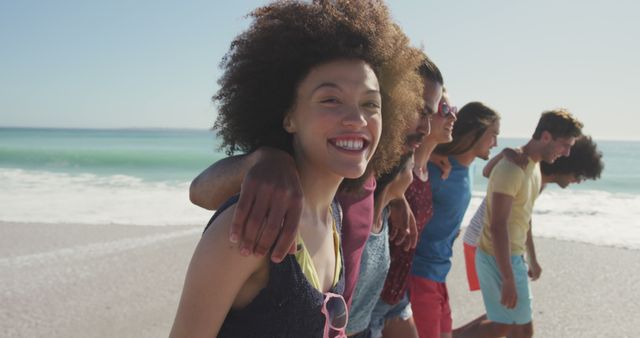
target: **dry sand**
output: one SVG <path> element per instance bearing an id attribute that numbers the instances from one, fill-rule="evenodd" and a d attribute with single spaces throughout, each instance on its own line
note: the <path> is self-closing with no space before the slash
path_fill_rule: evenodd
<path id="1" fill-rule="evenodd" d="M 164 227 L 66 224 L 21 224 L 0 222 L 0 336 L 8 337 L 166 337 L 171 326 L 180 294 L 186 268 L 203 226 L 186 226 Z M 640 323 L 640 251 L 537 238 L 536 242 L 543 273 L 541 279 L 533 283 L 536 337 L 637 337 L 635 326 Z M 448 282 L 455 327 L 483 313 L 481 295 L 467 291 L 460 244 L 458 240 L 455 251 L 454 267 Z"/>

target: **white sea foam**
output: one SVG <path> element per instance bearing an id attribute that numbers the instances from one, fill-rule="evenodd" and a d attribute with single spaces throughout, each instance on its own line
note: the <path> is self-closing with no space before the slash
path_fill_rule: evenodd
<path id="1" fill-rule="evenodd" d="M 156 182 L 147 182 L 135 177 L 122 175 L 100 176 L 89 174 L 72 174 L 0 168 L 0 221 L 56 223 L 107 224 L 155 225 L 205 225 L 212 213 L 191 204 L 188 197 L 189 182 L 176 183 Z"/>
<path id="2" fill-rule="evenodd" d="M 633 249 L 640 249 L 640 195 L 621 193 L 614 193 L 592 190 L 573 190 L 569 189 L 562 190 L 556 189 L 542 193 L 536 202 L 532 219 L 533 233 L 536 236 L 589 243 L 600 245 L 623 247 Z M 472 200 L 462 225 L 466 226 L 484 196 L 484 193 L 474 192 Z"/>
<path id="3" fill-rule="evenodd" d="M 174 183 L 145 181 L 139 178 L 125 175 L 99 176 L 91 174 L 70 174 L 0 168 L 0 221 L 55 223 L 156 225 L 204 225 L 213 213 L 190 204 L 188 197 L 188 182 Z M 533 233 L 538 236 L 629 248 L 640 249 L 640 195 L 589 190 L 549 189 L 541 195 L 536 203 L 533 218 Z M 484 192 L 475 192 L 462 225 L 465 226 L 484 196 Z"/>

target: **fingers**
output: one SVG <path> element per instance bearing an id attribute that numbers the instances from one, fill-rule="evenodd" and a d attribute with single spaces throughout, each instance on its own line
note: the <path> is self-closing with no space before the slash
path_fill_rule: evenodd
<path id="1" fill-rule="evenodd" d="M 284 218 L 281 231 L 271 255 L 271 260 L 276 263 L 281 262 L 288 253 L 296 253 L 296 237 L 300 220 L 302 209 L 302 198 L 294 200 L 290 203 Z"/>
<path id="2" fill-rule="evenodd" d="M 273 248 L 273 259 L 280 261 L 290 252 L 295 252 L 295 238 L 302 208 L 303 198 L 299 180 L 294 161 L 288 154 L 277 150 L 263 147 L 259 149 L 260 156 L 257 163 L 247 172 L 241 187 L 241 191 L 232 222 L 230 233 L 230 241 L 240 244 L 241 253 L 245 255 L 253 253 L 260 255 L 265 255 Z"/>
<path id="3" fill-rule="evenodd" d="M 516 308 L 515 307 L 517 303 L 517 299 L 515 297 L 507 296 L 503 296 L 501 299 L 501 304 L 507 308 L 510 309 Z"/>
<path id="4" fill-rule="evenodd" d="M 411 245 L 411 249 L 415 249 L 419 238 L 419 234 L 417 228 L 417 224 L 414 216 L 412 213 L 410 220 L 410 228 L 412 240 Z"/>
<path id="5" fill-rule="evenodd" d="M 268 217 L 269 199 L 262 197 L 264 198 L 255 198 L 249 214 L 244 225 L 244 230 L 241 239 L 241 254 L 247 255 L 252 253 L 259 239 L 259 236 L 262 230 L 262 227 Z M 268 188 L 261 191 L 261 193 L 256 196 L 270 196 L 270 193 L 264 193 L 270 189 Z"/>
<path id="6" fill-rule="evenodd" d="M 536 278 L 537 279 L 539 279 L 540 278 L 542 273 L 542 269 L 540 268 L 538 271 Z"/>
<path id="7" fill-rule="evenodd" d="M 276 239 L 281 230 L 285 213 L 286 205 L 280 204 L 273 205 L 273 203 L 268 211 L 268 216 L 263 226 L 262 232 L 257 241 L 254 252 L 257 255 L 266 255 L 276 241 Z M 273 200 L 282 200 L 276 198 Z"/>
<path id="8" fill-rule="evenodd" d="M 236 206 L 230 229 L 230 241 L 237 244 L 240 240 L 243 233 L 244 226 L 248 218 L 252 208 L 255 196 L 255 188 L 251 182 L 245 181 L 241 187 L 241 191 L 238 202 Z"/>
<path id="9" fill-rule="evenodd" d="M 514 284 L 509 283 L 505 283 L 507 284 L 503 284 L 501 294 L 501 299 L 500 301 L 502 305 L 509 309 L 514 309 L 517 303 L 517 292 Z"/>
<path id="10" fill-rule="evenodd" d="M 452 168 L 450 164 L 448 163 L 444 163 L 444 161 L 441 165 L 442 172 L 441 177 L 445 181 L 448 177 L 450 173 Z"/>
<path id="11" fill-rule="evenodd" d="M 389 228 L 389 239 L 393 242 L 398 233 L 398 231 L 397 227 L 392 226 L 390 227 Z"/>
<path id="12" fill-rule="evenodd" d="M 415 243 L 417 242 L 417 230 L 416 226 L 415 219 L 412 214 L 411 214 L 408 221 L 409 222 L 407 230 L 408 232 L 406 239 L 404 243 L 404 251 L 408 251 L 413 248 L 415 247 Z"/>
<path id="13" fill-rule="evenodd" d="M 401 228 L 403 229 L 398 229 L 397 233 L 395 237 L 394 242 L 396 245 L 401 246 L 403 243 L 407 238 L 409 233 L 409 229 L 405 228 Z"/>

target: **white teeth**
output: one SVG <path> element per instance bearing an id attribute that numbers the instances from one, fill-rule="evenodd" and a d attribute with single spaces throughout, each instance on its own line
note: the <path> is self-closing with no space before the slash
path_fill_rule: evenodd
<path id="1" fill-rule="evenodd" d="M 363 140 L 337 140 L 335 143 L 337 147 L 339 147 L 348 150 L 359 150 L 363 149 L 364 144 Z"/>

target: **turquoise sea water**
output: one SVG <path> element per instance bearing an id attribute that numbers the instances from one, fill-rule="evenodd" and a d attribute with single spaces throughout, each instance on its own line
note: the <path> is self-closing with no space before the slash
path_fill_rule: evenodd
<path id="1" fill-rule="evenodd" d="M 129 175 L 149 181 L 183 181 L 188 180 L 198 173 L 209 164 L 221 158 L 225 155 L 217 151 L 218 143 L 213 132 L 204 130 L 93 130 L 71 129 L 34 129 L 0 128 L 0 167 L 74 174 L 87 173 L 99 175 Z"/>
<path id="2" fill-rule="evenodd" d="M 207 166 L 226 155 L 218 150 L 219 143 L 213 132 L 204 130 L 95 130 L 0 128 L 0 221 L 102 224 L 106 223 L 163 225 L 174 224 L 205 224 L 211 213 L 194 206 L 188 200 L 188 187 L 191 180 Z M 537 201 L 534 215 L 535 233 L 543 236 L 640 249 L 640 173 L 637 169 L 640 165 L 640 142 L 628 142 L 595 140 L 604 154 L 605 168 L 601 180 L 586 182 L 564 190 L 551 186 Z M 467 215 L 473 212 L 484 194 L 486 179 L 480 176 L 484 162 L 477 159 L 474 168 L 474 195 Z M 502 138 L 494 153 L 506 146 L 520 146 L 527 140 Z"/>
<path id="3" fill-rule="evenodd" d="M 225 156 L 224 152 L 218 151 L 219 142 L 212 131 L 200 130 L 104 130 L 0 128 L 0 168 L 14 168 L 74 174 L 87 173 L 99 175 L 128 175 L 140 178 L 146 181 L 188 181 L 208 165 Z M 596 141 L 604 154 L 605 168 L 601 180 L 580 185 L 575 189 L 593 189 L 611 192 L 621 192 L 640 194 L 640 155 L 640 141 Z M 493 149 L 493 154 L 503 148 L 523 145 L 526 139 L 503 138 L 499 142 L 499 146 Z M 476 190 L 484 190 L 484 180 L 480 175 L 484 162 L 477 159 L 474 170 L 476 176 L 474 181 Z"/>

